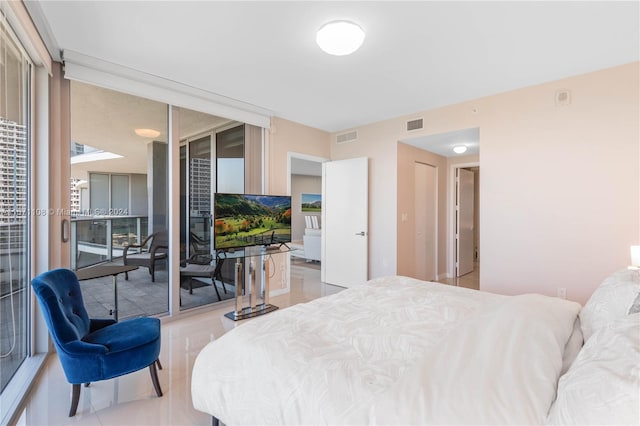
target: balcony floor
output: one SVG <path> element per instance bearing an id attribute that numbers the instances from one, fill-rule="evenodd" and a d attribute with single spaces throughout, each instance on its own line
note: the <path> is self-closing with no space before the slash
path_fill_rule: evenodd
<path id="1" fill-rule="evenodd" d="M 162 314 L 168 312 L 168 277 L 166 266 L 161 266 L 161 269 L 155 271 L 155 282 L 151 282 L 151 276 L 146 268 L 142 267 L 129 273 L 129 279 L 125 280 L 124 274 L 119 274 L 117 278 L 119 319 Z M 89 316 L 93 318 L 108 318 L 114 306 L 114 293 L 112 276 L 89 280 L 84 280 L 80 282 L 84 300 Z M 193 294 L 190 294 L 188 288 L 181 288 L 181 310 L 212 303 L 218 302 L 218 298 L 211 284 L 211 279 L 198 278 L 193 281 Z M 220 282 L 215 281 L 222 300 L 234 298 L 234 287 L 232 283 L 226 283 L 226 294 Z M 106 264 L 122 265 L 122 261 L 118 261 Z"/>

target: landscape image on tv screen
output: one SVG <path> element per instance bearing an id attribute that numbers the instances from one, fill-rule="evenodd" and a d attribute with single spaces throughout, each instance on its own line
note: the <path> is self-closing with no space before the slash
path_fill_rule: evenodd
<path id="1" fill-rule="evenodd" d="M 291 196 L 235 194 L 214 193 L 214 244 L 215 250 L 260 245 L 267 245 L 287 243 L 291 241 Z"/>

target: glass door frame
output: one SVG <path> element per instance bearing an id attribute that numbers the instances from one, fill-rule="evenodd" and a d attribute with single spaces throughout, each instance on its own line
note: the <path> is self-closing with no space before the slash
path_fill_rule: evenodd
<path id="1" fill-rule="evenodd" d="M 210 191 L 212 195 L 217 189 L 217 135 L 222 132 L 238 127 L 245 126 L 245 123 L 234 121 L 229 122 L 209 130 L 197 133 L 184 137 L 179 138 L 177 145 L 177 154 L 172 154 L 178 158 L 177 165 L 178 182 L 176 187 L 178 188 L 178 202 L 171 205 L 179 205 L 178 211 L 173 213 L 178 216 L 177 232 L 178 230 L 178 250 L 175 255 L 188 258 L 190 254 L 191 213 L 191 203 L 189 195 L 191 190 L 190 183 L 190 174 L 191 170 L 190 165 L 191 143 L 209 137 L 210 153 L 209 157 L 210 161 Z M 191 311 L 212 305 L 210 303 L 184 309 L 178 303 L 177 310 L 171 310 L 171 316 L 179 315 L 182 313 Z M 180 194 L 181 189 L 180 180 L 186 170 L 184 187 L 185 193 L 184 204 L 185 202 L 185 217 L 181 217 L 182 203 L 181 205 Z M 172 114 L 174 118 L 173 125 L 179 128 L 179 119 L 175 120 L 179 113 L 180 107 L 174 107 Z M 180 149 L 184 147 L 185 170 L 182 170 L 180 164 Z M 209 243 L 210 251 L 213 255 L 214 239 L 213 232 L 209 231 Z M 185 224 L 184 251 L 181 250 L 180 246 L 183 242 L 180 237 L 181 227 Z M 213 212 L 213 196 L 211 196 L 209 209 L 210 208 L 211 216 L 209 224 L 210 229 L 212 228 Z M 177 292 L 180 292 L 179 275 L 178 271 L 177 284 Z M 179 294 L 173 296 L 179 298 Z M 181 223 L 186 220 L 186 224 Z"/>

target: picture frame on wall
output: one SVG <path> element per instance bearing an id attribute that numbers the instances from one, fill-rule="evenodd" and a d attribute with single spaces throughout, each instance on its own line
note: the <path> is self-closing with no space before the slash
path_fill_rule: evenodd
<path id="1" fill-rule="evenodd" d="M 311 213 L 320 213 L 322 208 L 322 195 L 318 194 L 302 193 L 301 196 L 301 211 Z"/>

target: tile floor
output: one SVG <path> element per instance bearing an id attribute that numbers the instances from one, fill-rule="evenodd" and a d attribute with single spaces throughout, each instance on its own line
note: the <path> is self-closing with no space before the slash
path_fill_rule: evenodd
<path id="1" fill-rule="evenodd" d="M 157 398 L 147 369 L 114 379 L 91 384 L 89 388 L 82 388 L 77 415 L 72 418 L 67 417 L 69 407 L 71 387 L 66 381 L 56 355 L 49 357 L 43 373 L 33 389 L 16 425 L 117 425 L 121 426 L 136 425 L 211 425 L 211 417 L 192 408 L 190 389 L 191 383 L 190 375 L 196 356 L 205 345 L 246 321 L 236 323 L 223 316 L 232 309 L 232 301 L 223 301 L 215 309 L 172 321 L 164 321 L 162 325 L 162 346 L 160 358 L 164 369 L 158 372 L 164 394 L 162 398 Z M 282 308 L 338 292 L 341 288 L 320 282 L 319 264 L 293 260 L 291 271 L 291 293 L 271 298 L 271 303 Z M 471 286 L 477 285 L 478 268 L 475 272 L 458 280 L 458 285 Z M 446 284 L 456 285 L 456 280 L 448 279 Z"/>
<path id="2" fill-rule="evenodd" d="M 445 278 L 438 281 L 442 283 L 462 287 L 478 290 L 480 289 L 480 276 L 479 263 L 474 261 L 474 270 L 467 274 L 457 278 Z"/>
<path id="3" fill-rule="evenodd" d="M 155 396 L 148 369 L 110 380 L 93 383 L 87 388 L 82 388 L 77 414 L 72 418 L 68 417 L 71 387 L 66 381 L 56 355 L 49 357 L 43 373 L 33 389 L 17 423 L 19 425 L 141 425 L 211 425 L 211 417 L 192 408 L 190 389 L 192 367 L 198 353 L 206 344 L 246 321 L 236 323 L 222 316 L 233 308 L 233 301 L 222 301 L 216 309 L 171 321 L 164 321 L 162 325 L 162 346 L 160 358 L 164 370 L 159 370 L 159 378 L 164 394 L 161 398 Z M 293 261 L 291 271 L 291 293 L 271 298 L 271 303 L 282 308 L 338 292 L 342 288 L 320 283 L 319 265 Z"/>

